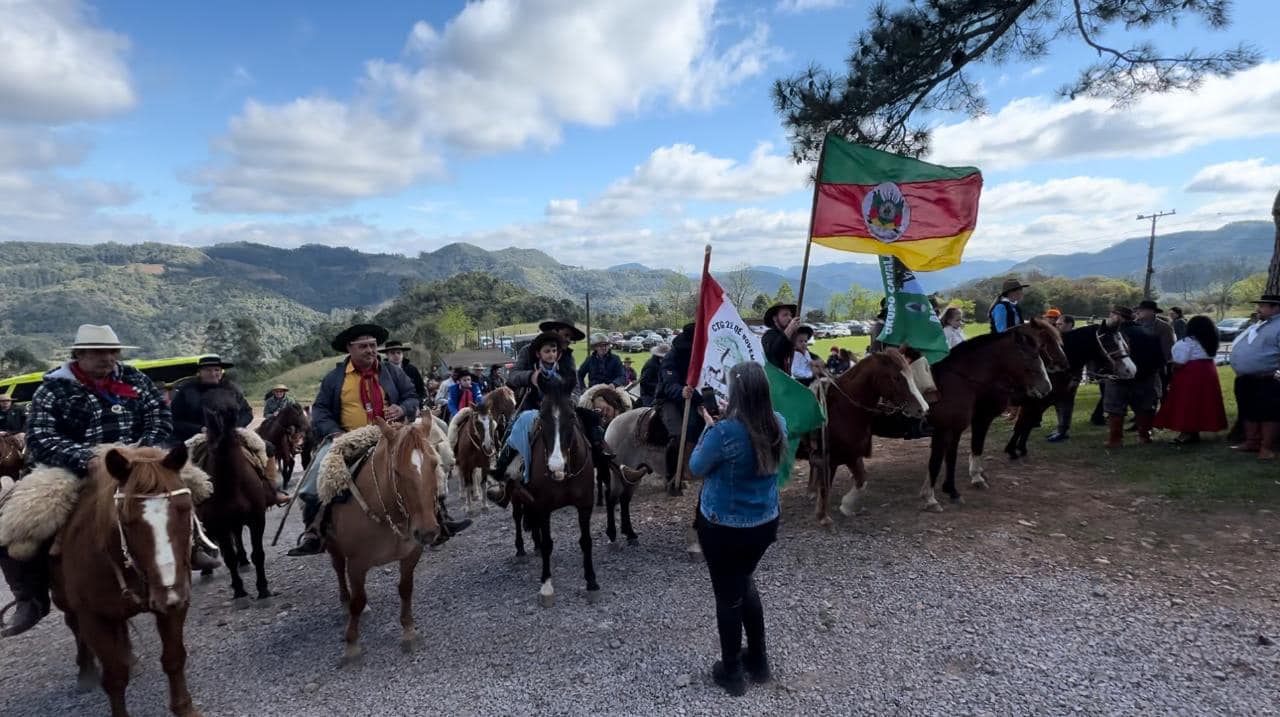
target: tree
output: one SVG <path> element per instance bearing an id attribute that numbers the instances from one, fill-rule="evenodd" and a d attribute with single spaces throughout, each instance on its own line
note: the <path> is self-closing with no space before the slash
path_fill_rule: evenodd
<path id="1" fill-rule="evenodd" d="M 771 304 L 771 300 L 768 295 L 761 293 L 756 295 L 756 297 L 751 304 L 751 308 L 754 315 L 761 316 L 765 313 Z"/>
<path id="2" fill-rule="evenodd" d="M 783 281 L 779 287 L 773 300 L 773 304 L 793 304 L 797 301 L 789 281 Z"/>
<path id="3" fill-rule="evenodd" d="M 7 349 L 0 358 L 0 375 L 17 375 L 44 370 L 48 366 L 41 361 L 24 345 Z"/>
<path id="4" fill-rule="evenodd" d="M 460 342 L 464 340 L 474 329 L 474 325 L 461 306 L 455 304 L 447 307 L 436 322 L 439 332 L 449 341 L 451 348 L 456 349 Z"/>
<path id="5" fill-rule="evenodd" d="M 828 319 L 826 311 L 822 309 L 813 309 L 806 312 L 804 319 L 806 323 L 824 323 L 828 321 Z"/>
<path id="6" fill-rule="evenodd" d="M 872 319 L 880 312 L 880 301 L 883 297 L 880 293 L 874 292 L 864 287 L 855 285 L 851 287 L 848 295 L 850 316 L 855 319 L 864 320 Z"/>
<path id="7" fill-rule="evenodd" d="M 723 289 L 733 305 L 740 309 L 745 306 L 750 297 L 754 295 L 757 290 L 749 267 L 745 264 L 740 264 L 732 271 L 726 275 Z"/>
<path id="8" fill-rule="evenodd" d="M 224 323 L 219 319 L 213 318 L 208 323 L 205 329 L 203 344 L 204 351 L 211 354 L 224 355 L 232 355 L 232 344 L 230 332 Z"/>
<path id="9" fill-rule="evenodd" d="M 1237 287 L 1240 281 L 1249 275 L 1249 263 L 1238 257 L 1215 266 L 1211 271 L 1211 278 L 1207 288 L 1206 299 L 1215 308 L 1219 321 L 1223 318 L 1230 307 L 1237 302 Z"/>
<path id="10" fill-rule="evenodd" d="M 1272 214 L 1275 227 L 1275 244 L 1272 257 L 1269 265 L 1266 294 L 1280 294 L 1280 191 L 1278 191 L 1272 207 Z"/>
<path id="11" fill-rule="evenodd" d="M 674 319 L 681 324 L 694 314 L 694 305 L 696 301 L 693 282 L 687 277 L 677 274 L 671 274 L 665 281 L 660 293 L 663 317 Z"/>
<path id="12" fill-rule="evenodd" d="M 1125 50 L 1100 44 L 1128 30 L 1144 31 L 1160 25 L 1173 25 L 1195 14 L 1216 30 L 1229 25 L 1230 0 L 932 0 L 909 3 L 892 10 L 883 2 L 874 5 L 866 29 L 855 39 L 842 77 L 815 65 L 803 72 L 775 82 L 772 92 L 776 110 L 783 116 L 797 162 L 816 160 L 826 133 L 832 132 L 858 143 L 914 156 L 926 153 L 931 133 L 916 117 L 937 117 L 937 113 L 962 111 L 977 117 L 988 108 L 981 83 L 966 71 L 972 64 L 1043 59 L 1052 43 L 1067 37 L 1094 50 L 1100 60 L 1081 70 L 1074 82 L 1058 89 L 1059 95 L 1105 97 L 1122 106 L 1142 95 L 1196 87 L 1207 76 L 1225 76 L 1258 64 L 1262 55 L 1245 44 L 1217 53 L 1161 53 L 1149 42 L 1140 41 Z"/>
<path id="13" fill-rule="evenodd" d="M 245 316 L 234 319 L 231 334 L 231 351 L 227 352 L 231 355 L 233 361 L 239 365 L 243 373 L 252 373 L 256 368 L 261 368 L 264 361 L 264 353 L 261 343 L 262 338 L 260 329 L 256 321 L 250 317 Z"/>
<path id="14" fill-rule="evenodd" d="M 1158 284 L 1162 293 L 1167 292 L 1178 295 L 1183 302 L 1190 302 L 1196 289 L 1204 284 L 1204 272 L 1201 266 L 1194 264 L 1179 264 L 1157 274 Z"/>

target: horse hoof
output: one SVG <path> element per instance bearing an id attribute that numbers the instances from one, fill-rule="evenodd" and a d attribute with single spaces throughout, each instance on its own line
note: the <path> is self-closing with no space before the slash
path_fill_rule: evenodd
<path id="1" fill-rule="evenodd" d="M 824 515 L 818 518 L 817 522 L 820 527 L 829 528 L 833 525 L 833 521 L 829 515 Z"/>
<path id="2" fill-rule="evenodd" d="M 554 593 L 547 594 L 539 593 L 538 598 L 538 603 L 541 608 L 550 608 L 554 606 L 555 601 L 555 597 Z"/>
<path id="3" fill-rule="evenodd" d="M 400 641 L 400 648 L 403 654 L 412 654 L 416 651 L 419 644 L 419 640 L 417 636 L 413 636 Z"/>
<path id="4" fill-rule="evenodd" d="M 593 590 L 588 590 L 586 593 L 586 599 L 589 604 L 598 604 L 601 600 L 601 592 L 598 588 Z"/>
<path id="5" fill-rule="evenodd" d="M 213 577 L 214 572 L 212 568 L 201 570 L 200 574 L 202 581 L 207 581 Z"/>
<path id="6" fill-rule="evenodd" d="M 699 548 L 689 548 L 686 552 L 689 561 L 694 563 L 701 562 L 705 559 L 702 550 Z"/>
<path id="7" fill-rule="evenodd" d="M 950 502 L 954 505 L 960 505 L 964 503 L 963 497 L 959 495 L 955 495 L 950 497 Z"/>
<path id="8" fill-rule="evenodd" d="M 363 663 L 363 650 L 357 646 L 350 646 L 345 650 L 340 662 L 340 667 L 345 668 L 355 668 L 360 667 Z"/>
<path id="9" fill-rule="evenodd" d="M 637 536 L 632 536 L 627 538 L 627 545 L 630 547 L 637 547 L 641 544 Z"/>
<path id="10" fill-rule="evenodd" d="M 925 512 L 941 513 L 943 510 L 942 506 L 936 501 L 931 502 L 927 503 L 922 507 L 922 511 Z"/>
<path id="11" fill-rule="evenodd" d="M 241 610 L 248 609 L 251 605 L 248 595 L 233 598 L 232 602 L 234 610 Z"/>
<path id="12" fill-rule="evenodd" d="M 262 609 L 269 608 L 272 606 L 272 601 L 273 593 L 268 592 L 264 594 L 260 593 L 255 603 L 255 607 Z"/>
<path id="13" fill-rule="evenodd" d="M 985 489 L 989 487 L 987 482 L 984 477 L 979 477 L 971 480 L 971 484 L 973 488 L 980 489 Z"/>
<path id="14" fill-rule="evenodd" d="M 77 679 L 76 689 L 75 690 L 77 694 L 85 694 L 94 691 L 100 685 L 100 677 L 95 670 L 90 670 L 80 674 Z"/>
<path id="15" fill-rule="evenodd" d="M 622 546 L 616 539 L 612 538 L 611 537 L 608 546 L 611 552 L 617 552 L 621 550 Z"/>

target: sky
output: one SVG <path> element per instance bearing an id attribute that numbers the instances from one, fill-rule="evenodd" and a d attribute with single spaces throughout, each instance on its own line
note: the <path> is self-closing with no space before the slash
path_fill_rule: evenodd
<path id="1" fill-rule="evenodd" d="M 298 1 L 155 4 L 142 1 L 0 0 L 0 239 L 82 243 L 159 241 L 197 246 L 244 240 L 286 247 L 315 243 L 413 255 L 461 240 L 489 249 L 538 248 L 568 265 L 603 268 L 629 262 L 695 272 L 709 242 L 716 266 L 800 264 L 812 197 L 808 166 L 795 164 L 769 94 L 771 83 L 815 63 L 838 70 L 868 14 L 869 0 L 498 0 L 365 3 Z M 1195 18 L 1149 34 L 1162 50 L 1222 49 L 1244 41 L 1263 53 L 1262 64 L 1228 79 L 1210 79 L 1193 93 L 1151 96 L 1122 109 L 1095 98 L 1064 99 L 1055 92 L 1093 59 L 1075 39 L 1058 40 L 1042 61 L 978 67 L 971 75 L 988 97 L 985 116 L 937 115 L 930 162 L 978 166 L 985 174 L 979 221 L 965 258 L 1004 259 L 1094 250 L 1150 230 L 1136 215 L 1176 210 L 1158 224 L 1161 232 L 1214 227 L 1243 219 L 1267 220 L 1280 179 L 1280 39 L 1280 2 L 1236 0 L 1230 28 L 1213 32 Z M 871 259 L 815 246 L 814 263 Z M 1105 39 L 1127 45 L 1143 36 L 1118 31 Z"/>

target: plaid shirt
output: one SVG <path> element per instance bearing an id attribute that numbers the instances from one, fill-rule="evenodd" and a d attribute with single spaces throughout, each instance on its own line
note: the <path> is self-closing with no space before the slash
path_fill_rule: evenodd
<path id="1" fill-rule="evenodd" d="M 172 431 L 171 413 L 160 392 L 146 375 L 131 366 L 119 364 L 115 378 L 131 385 L 138 394 L 137 398 L 120 400 L 118 413 L 110 403 L 96 395 L 76 379 L 67 365 L 48 373 L 31 400 L 27 439 L 30 461 L 65 468 L 80 476 L 85 476 L 97 445 L 113 443 L 159 446 L 167 442 Z"/>

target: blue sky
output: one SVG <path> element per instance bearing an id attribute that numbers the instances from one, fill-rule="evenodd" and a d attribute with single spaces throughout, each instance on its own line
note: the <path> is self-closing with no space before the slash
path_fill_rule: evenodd
<path id="1" fill-rule="evenodd" d="M 795 166 L 767 91 L 772 81 L 814 62 L 837 69 L 867 14 L 866 0 L 497 0 L 359 5 L 313 2 L 181 4 L 21 1 L 0 3 L 0 240 L 166 242 L 200 245 L 245 239 L 284 246 L 320 243 L 413 254 L 452 242 L 541 248 L 566 263 L 597 268 L 631 261 L 695 271 L 705 242 L 714 244 L 717 265 L 800 263 L 809 208 L 808 168 Z M 1076 40 L 1059 41 L 1046 61 L 976 69 L 991 111 L 981 119 L 939 115 L 932 161 L 981 166 L 986 180 L 979 223 L 966 257 L 993 258 L 1095 249 L 1144 231 L 1135 214 L 1177 208 L 1160 230 L 1213 227 L 1239 219 L 1267 219 L 1280 174 L 1280 45 L 1267 30 L 1280 25 L 1280 2 L 1240 0 L 1228 31 L 1212 33 L 1195 19 L 1151 34 L 1162 49 L 1219 48 L 1246 41 L 1264 53 L 1264 64 L 1232 79 L 1207 81 L 1196 93 L 1149 98 L 1121 111 L 1097 100 L 1064 101 L 1053 93 L 1092 58 Z M 817 248 L 817 262 L 861 258 Z M 1136 37 L 1116 32 L 1106 40 L 1127 46 Z"/>

